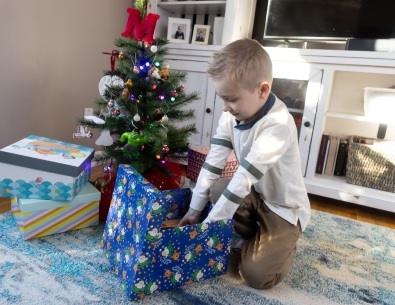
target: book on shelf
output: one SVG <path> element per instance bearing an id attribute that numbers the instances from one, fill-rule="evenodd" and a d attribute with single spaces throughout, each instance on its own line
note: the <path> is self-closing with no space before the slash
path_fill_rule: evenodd
<path id="1" fill-rule="evenodd" d="M 328 150 L 329 138 L 329 134 L 326 133 L 322 134 L 322 136 L 319 151 L 317 159 L 316 169 L 316 173 L 319 174 L 323 174 L 323 173 L 325 166 L 326 157 Z"/>
<path id="2" fill-rule="evenodd" d="M 340 140 L 339 137 L 335 136 L 330 136 L 329 141 L 329 145 L 327 158 L 326 165 L 324 170 L 324 174 L 330 176 L 334 175 L 334 170 L 336 158 L 338 150 Z"/>
<path id="3" fill-rule="evenodd" d="M 330 141 L 330 137 L 329 137 L 326 147 L 325 155 L 324 158 L 324 162 L 322 170 L 322 173 L 320 174 L 324 174 L 325 169 L 326 167 L 329 150 L 330 144 L 331 139 Z"/>
<path id="4" fill-rule="evenodd" d="M 334 172 L 334 176 L 345 176 L 346 174 L 347 155 L 348 153 L 348 141 L 345 139 L 341 139 L 339 145 L 338 151 L 335 164 Z"/>

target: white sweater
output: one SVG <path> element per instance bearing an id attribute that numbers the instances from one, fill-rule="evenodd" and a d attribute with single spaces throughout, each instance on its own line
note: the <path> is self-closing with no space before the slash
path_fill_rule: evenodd
<path id="1" fill-rule="evenodd" d="M 204 222 L 208 222 L 232 218 L 239 205 L 250 192 L 252 185 L 267 205 L 272 211 L 292 224 L 296 226 L 299 219 L 303 232 L 309 221 L 311 212 L 310 205 L 302 174 L 297 130 L 293 119 L 284 103 L 271 94 L 271 99 L 275 99 L 274 104 L 267 114 L 265 114 L 252 123 L 238 125 L 233 116 L 228 112 L 222 113 L 216 133 L 211 142 L 211 148 L 201 171 L 194 189 L 190 206 L 194 209 L 199 211 L 203 210 L 209 199 L 209 191 L 211 187 L 219 178 L 228 156 L 233 149 L 239 163 L 239 167 L 227 187 Z"/>

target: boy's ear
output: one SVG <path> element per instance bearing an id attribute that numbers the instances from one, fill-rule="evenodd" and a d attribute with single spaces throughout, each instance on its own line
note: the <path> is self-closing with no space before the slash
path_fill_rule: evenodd
<path id="1" fill-rule="evenodd" d="M 259 96 L 262 98 L 267 98 L 270 93 L 271 89 L 269 83 L 264 81 L 262 81 L 259 85 Z"/>

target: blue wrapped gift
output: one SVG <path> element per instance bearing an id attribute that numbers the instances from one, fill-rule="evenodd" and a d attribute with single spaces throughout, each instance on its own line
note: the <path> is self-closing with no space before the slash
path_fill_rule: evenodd
<path id="1" fill-rule="evenodd" d="M 162 223 L 168 220 L 181 218 L 188 208 L 192 191 L 188 188 L 161 191 L 156 188 L 133 168 L 126 165 L 121 165 L 118 171 L 112 199 L 103 235 L 103 250 L 114 272 L 118 276 L 125 291 L 130 299 L 142 299 L 147 295 L 200 281 L 226 273 L 233 231 L 233 220 L 220 221 L 166 229 L 162 229 Z"/>

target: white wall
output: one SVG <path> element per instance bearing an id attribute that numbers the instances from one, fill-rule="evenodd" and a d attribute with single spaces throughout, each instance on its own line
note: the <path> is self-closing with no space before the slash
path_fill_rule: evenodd
<path id="1" fill-rule="evenodd" d="M 130 0 L 22 0 L 0 0 L 0 148 L 15 142 L 28 135 L 34 134 L 93 147 L 98 131 L 94 132 L 94 139 L 73 139 L 71 134 L 77 130 L 76 119 L 83 117 L 83 107 L 95 107 L 94 100 L 99 97 L 98 84 L 104 70 L 110 69 L 110 57 L 101 53 L 105 51 L 110 51 L 115 48 L 113 43 L 123 32 L 127 17 L 126 8 L 132 5 Z"/>

